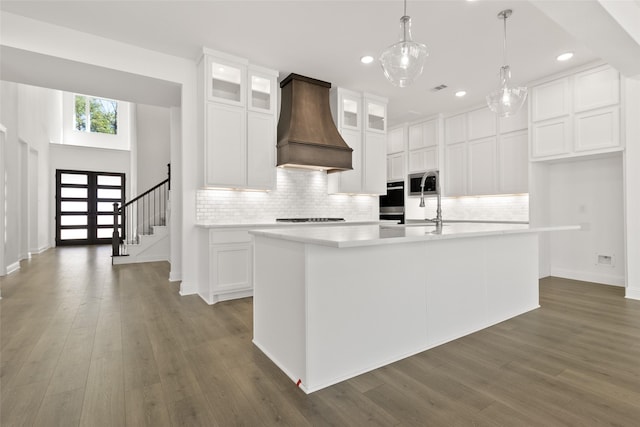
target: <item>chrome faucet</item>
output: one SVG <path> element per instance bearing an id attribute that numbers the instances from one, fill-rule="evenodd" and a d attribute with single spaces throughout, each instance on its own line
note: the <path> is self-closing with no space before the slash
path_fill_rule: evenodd
<path id="1" fill-rule="evenodd" d="M 425 183 L 427 178 L 431 176 L 435 177 L 436 185 L 437 207 L 436 218 L 431 219 L 425 218 L 426 221 L 433 222 L 436 226 L 436 230 L 441 230 L 442 226 L 441 198 L 439 174 L 439 170 L 430 170 L 426 171 L 422 177 L 420 187 L 421 188 L 420 207 L 425 207 L 424 193 L 424 189 Z"/>

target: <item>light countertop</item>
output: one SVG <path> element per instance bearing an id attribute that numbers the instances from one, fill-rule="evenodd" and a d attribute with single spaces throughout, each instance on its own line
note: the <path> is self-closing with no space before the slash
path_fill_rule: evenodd
<path id="1" fill-rule="evenodd" d="M 395 221 L 374 220 L 366 221 L 337 221 L 315 222 L 276 222 L 274 219 L 269 221 L 259 222 L 235 223 L 197 223 L 196 227 L 208 229 L 225 228 L 284 228 L 315 227 L 338 226 L 365 225 L 377 225 L 384 224 L 395 225 Z"/>
<path id="2" fill-rule="evenodd" d="M 431 225 L 416 226 L 382 225 L 356 225 L 337 227 L 316 227 L 312 226 L 292 228 L 258 229 L 249 232 L 254 235 L 339 248 L 440 240 L 486 236 L 492 236 L 521 233 L 532 233 L 571 230 L 580 230 L 580 225 L 533 227 L 525 224 L 491 223 L 445 223 L 439 233 L 434 233 L 435 227 Z"/>

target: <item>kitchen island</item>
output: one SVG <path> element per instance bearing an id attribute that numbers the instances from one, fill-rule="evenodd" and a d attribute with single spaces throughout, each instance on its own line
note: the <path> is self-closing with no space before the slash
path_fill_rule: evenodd
<path id="1" fill-rule="evenodd" d="M 333 227 L 288 228 L 250 231 L 254 236 L 254 343 L 304 391 L 309 393 L 455 339 L 539 307 L 538 298 L 538 232 L 576 230 L 578 226 L 535 228 L 522 224 L 483 224 L 447 223 L 437 232 L 433 226 L 391 227 L 373 225 Z"/>

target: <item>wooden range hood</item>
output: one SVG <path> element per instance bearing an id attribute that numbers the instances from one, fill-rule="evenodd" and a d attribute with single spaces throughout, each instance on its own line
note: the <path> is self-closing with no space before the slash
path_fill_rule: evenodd
<path id="1" fill-rule="evenodd" d="M 353 149 L 348 146 L 338 131 L 332 118 L 329 102 L 329 95 L 330 83 L 306 77 L 292 73 L 281 82 L 281 108 L 277 131 L 277 166 L 304 168 L 318 170 L 325 170 L 330 173 L 352 169 L 352 153 Z"/>

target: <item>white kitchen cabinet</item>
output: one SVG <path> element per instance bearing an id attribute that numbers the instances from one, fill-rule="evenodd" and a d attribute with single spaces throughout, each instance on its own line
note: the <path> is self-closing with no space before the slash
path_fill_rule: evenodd
<path id="1" fill-rule="evenodd" d="M 528 127 L 528 105 L 526 102 L 519 111 L 514 115 L 507 117 L 498 117 L 499 131 L 501 134 L 522 130 L 526 130 Z"/>
<path id="2" fill-rule="evenodd" d="M 248 70 L 248 109 L 251 111 L 275 115 L 277 106 L 277 84 L 276 86 L 277 75 L 274 71 L 253 65 L 249 65 Z"/>
<path id="3" fill-rule="evenodd" d="M 491 136 L 495 136 L 497 132 L 496 127 L 496 114 L 492 112 L 489 108 L 485 107 L 480 109 L 474 110 L 467 113 L 467 135 L 469 140 L 484 138 Z"/>
<path id="4" fill-rule="evenodd" d="M 391 154 L 398 153 L 404 151 L 404 127 L 400 127 L 389 130 L 387 138 L 387 154 Z"/>
<path id="5" fill-rule="evenodd" d="M 332 114 L 338 130 L 347 144 L 353 149 L 352 156 L 352 170 L 332 173 L 328 175 L 328 193 L 333 194 L 339 193 L 360 194 L 386 194 L 387 164 L 387 148 L 388 144 L 386 126 L 386 99 L 369 94 L 364 94 L 337 87 L 331 90 L 330 97 L 330 103 Z"/>
<path id="6" fill-rule="evenodd" d="M 246 115 L 243 107 L 209 102 L 206 106 L 207 115 L 206 128 L 206 169 L 207 183 L 225 186 L 234 186 L 243 184 L 246 178 Z"/>
<path id="7" fill-rule="evenodd" d="M 620 136 L 620 83 L 619 72 L 607 65 L 602 65 L 577 72 L 570 75 L 534 86 L 530 103 L 532 111 L 531 118 L 531 160 L 551 160 L 622 150 L 622 142 Z"/>
<path id="8" fill-rule="evenodd" d="M 409 126 L 409 150 L 415 150 L 438 145 L 438 119 L 432 119 L 427 121 L 413 124 Z"/>
<path id="9" fill-rule="evenodd" d="M 206 301 L 211 304 L 221 301 L 243 297 L 251 296 L 253 291 L 253 241 L 247 229 L 234 229 L 214 230 L 209 230 L 209 294 L 204 296 Z"/>
<path id="10" fill-rule="evenodd" d="M 556 119 L 552 119 L 536 123 L 532 123 L 532 157 L 537 158 L 569 154 L 572 138 L 571 122 L 570 117 L 567 116 Z"/>
<path id="11" fill-rule="evenodd" d="M 439 169 L 438 154 L 438 146 L 411 151 L 408 153 L 409 159 L 409 173 L 415 173 L 435 169 Z"/>
<path id="12" fill-rule="evenodd" d="M 244 59 L 224 54 L 217 53 L 214 55 L 205 55 L 204 60 L 206 64 L 206 68 L 205 72 L 207 97 L 208 101 L 233 105 L 238 106 L 246 106 L 246 91 L 247 71 L 248 61 Z"/>
<path id="13" fill-rule="evenodd" d="M 620 138 L 619 134 L 620 130 L 619 107 L 615 106 L 582 112 L 575 115 L 574 121 L 575 125 L 575 144 L 574 149 L 578 152 L 609 148 L 618 146 L 620 142 Z"/>
<path id="14" fill-rule="evenodd" d="M 200 77 L 200 88 L 206 92 L 201 97 L 200 112 L 204 149 L 204 185 L 210 187 L 269 190 L 274 188 L 275 182 L 276 116 L 277 100 L 276 71 L 249 64 L 248 60 L 212 50 L 204 49 L 202 58 L 198 66 Z"/>
<path id="15" fill-rule="evenodd" d="M 620 84 L 619 73 L 614 69 L 606 65 L 578 73 L 574 76 L 574 111 L 575 113 L 611 105 L 618 105 L 620 98 Z"/>
<path id="16" fill-rule="evenodd" d="M 528 113 L 526 108 L 521 109 L 516 115 L 508 118 L 501 118 L 483 106 L 444 119 L 445 137 L 444 151 L 443 182 L 444 194 L 448 196 L 470 196 L 518 193 L 527 192 L 528 151 L 527 136 Z M 419 172 L 423 162 L 428 162 L 425 153 L 409 156 L 409 170 Z M 518 143 L 511 143 L 516 132 L 519 136 Z M 430 165 L 426 165 L 422 170 L 428 169 Z M 525 173 L 525 180 L 520 174 Z"/>
<path id="17" fill-rule="evenodd" d="M 405 176 L 405 172 L 404 167 L 405 157 L 404 153 L 395 153 L 387 156 L 387 181 L 393 181 L 404 180 Z"/>
<path id="18" fill-rule="evenodd" d="M 363 189 L 363 193 L 372 194 L 386 194 L 386 183 L 387 179 L 386 164 L 386 135 L 381 133 L 373 132 L 366 132 L 364 138 L 364 166 Z M 382 159 L 383 168 L 375 166 L 381 164 L 380 159 Z"/>
<path id="19" fill-rule="evenodd" d="M 445 133 L 445 144 L 453 144 L 462 142 L 466 141 L 466 114 L 458 114 L 458 115 L 446 118 L 444 121 Z"/>
<path id="20" fill-rule="evenodd" d="M 364 100 L 365 122 L 365 131 L 370 132 L 384 134 L 386 135 L 387 131 L 387 100 L 382 98 L 367 94 L 364 94 L 363 102 Z"/>
<path id="21" fill-rule="evenodd" d="M 275 157 L 276 135 L 274 131 L 274 115 L 250 111 L 247 117 L 248 122 L 247 129 L 247 187 L 254 189 L 262 189 L 267 190 L 275 187 Z"/>
<path id="22" fill-rule="evenodd" d="M 467 195 L 467 145 L 465 141 L 457 144 L 448 144 L 445 148 L 446 169 L 444 187 L 444 195 L 449 196 L 462 196 Z"/>
<path id="23" fill-rule="evenodd" d="M 497 140 L 495 136 L 470 141 L 468 145 L 468 194 L 476 195 L 498 194 L 496 177 L 497 173 Z"/>
<path id="24" fill-rule="evenodd" d="M 524 130 L 501 135 L 498 140 L 498 144 L 497 148 L 498 154 L 497 176 L 498 182 L 498 192 L 502 194 L 516 194 L 528 192 L 528 138 L 527 131 Z"/>
<path id="25" fill-rule="evenodd" d="M 570 112 L 571 106 L 569 86 L 569 78 L 565 77 L 532 88 L 531 93 L 531 98 L 532 120 L 535 122 L 568 115 Z"/>

